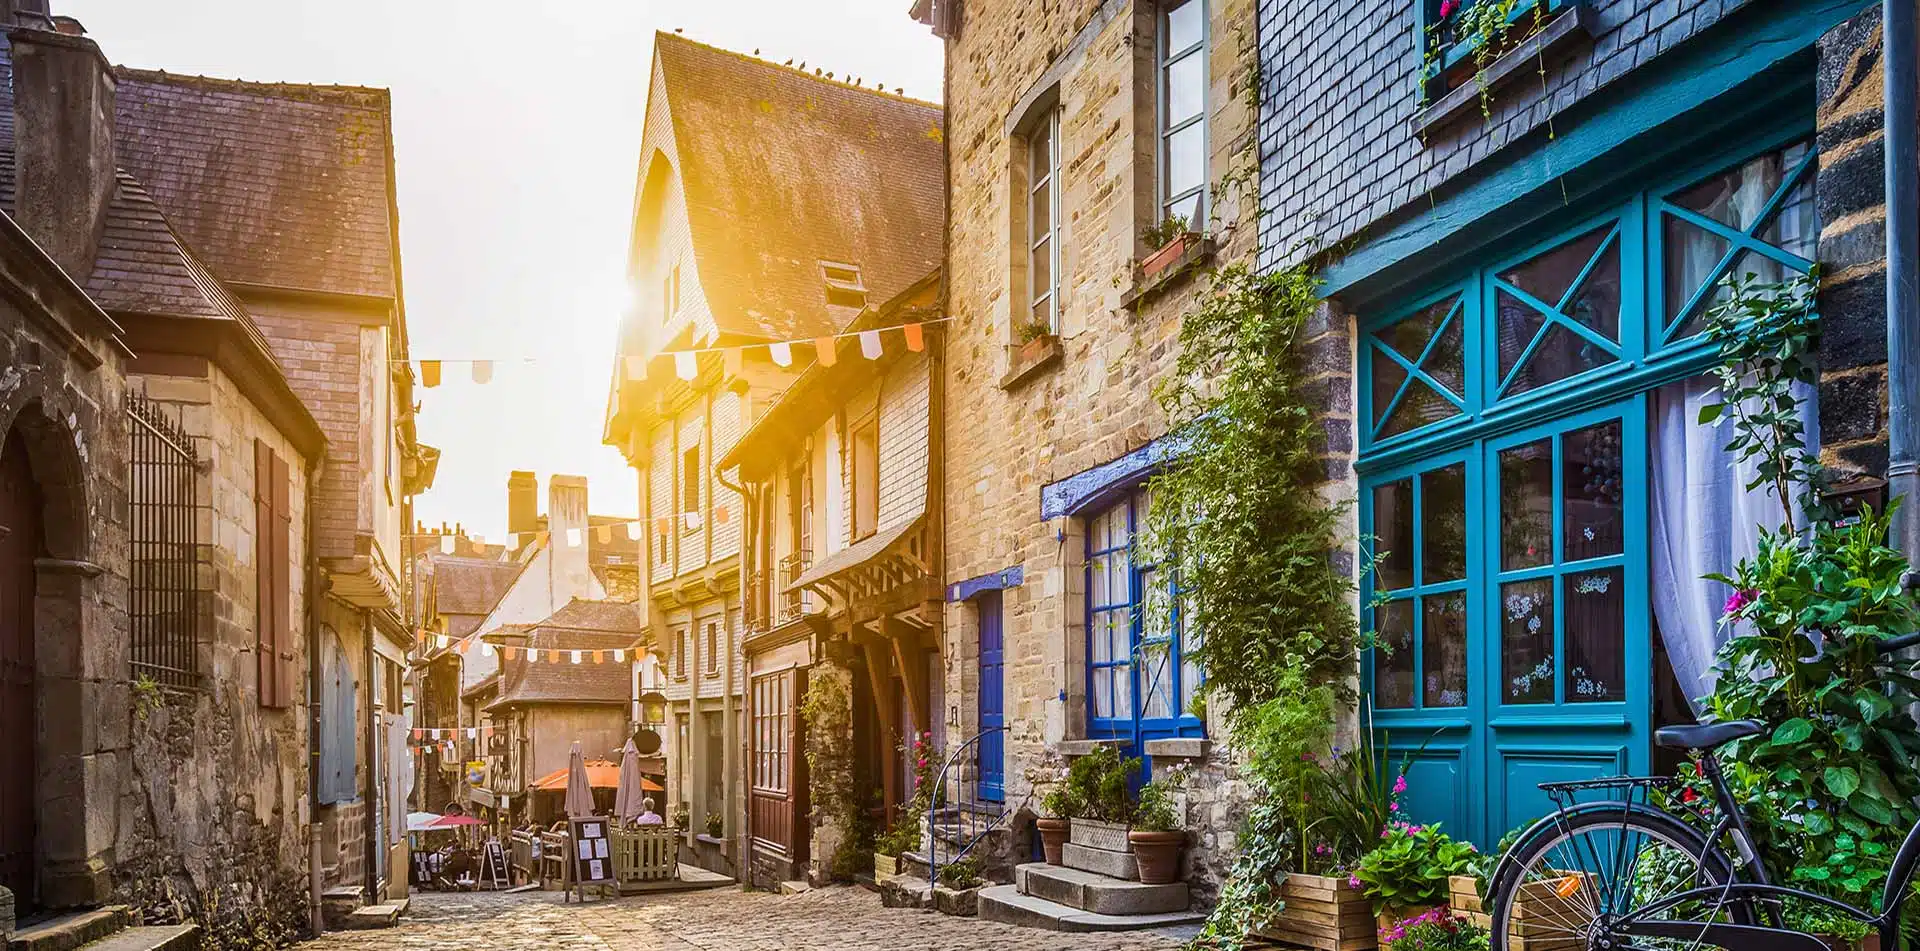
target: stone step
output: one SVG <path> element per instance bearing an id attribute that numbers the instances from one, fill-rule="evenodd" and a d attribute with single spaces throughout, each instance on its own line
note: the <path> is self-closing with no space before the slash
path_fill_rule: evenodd
<path id="1" fill-rule="evenodd" d="M 396 926 L 404 908 L 397 903 L 362 906 L 346 916 L 343 930 L 369 930 L 390 928 Z"/>
<path id="2" fill-rule="evenodd" d="M 1132 915 L 1110 915 L 1093 913 L 1033 896 L 1020 894 L 1016 885 L 1000 885 L 981 889 L 977 899 L 978 916 L 983 919 L 1032 928 L 1063 932 L 1108 932 L 1156 929 L 1195 924 L 1204 921 L 1206 915 L 1193 911 Z"/>
<path id="3" fill-rule="evenodd" d="M 1069 842 L 1062 845 L 1062 863 L 1066 867 L 1119 879 L 1138 880 L 1138 868 L 1135 854 L 1081 846 Z"/>
<path id="4" fill-rule="evenodd" d="M 199 925 L 188 923 L 176 925 L 133 927 L 84 946 L 82 951 L 199 951 L 201 939 Z"/>
<path id="5" fill-rule="evenodd" d="M 133 924 L 132 912 L 125 906 L 107 906 L 102 908 L 62 915 L 15 931 L 5 942 L 5 951 L 72 951 L 124 930 Z"/>
<path id="6" fill-rule="evenodd" d="M 1044 899 L 1092 913 L 1115 916 L 1180 912 L 1188 910 L 1191 900 L 1189 888 L 1184 882 L 1165 884 L 1146 884 L 1085 871 L 1040 863 L 1019 865 L 1015 870 L 1016 886 L 1021 894 Z"/>

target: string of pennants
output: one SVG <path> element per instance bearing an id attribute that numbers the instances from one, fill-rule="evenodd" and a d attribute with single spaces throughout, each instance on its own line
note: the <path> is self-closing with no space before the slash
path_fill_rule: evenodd
<path id="1" fill-rule="evenodd" d="M 622 540 L 637 542 L 641 541 L 647 524 L 645 520 L 632 520 L 594 526 L 584 529 L 566 529 L 563 534 L 565 547 L 575 548 L 585 544 L 589 531 L 595 541 L 603 545 L 614 543 L 616 530 L 623 536 Z M 439 549 L 442 554 L 453 555 L 461 554 L 461 539 L 473 548 L 484 552 L 487 546 L 484 537 L 476 534 L 462 536 L 446 534 L 439 536 Z M 663 535 L 672 533 L 674 522 L 682 522 L 684 530 L 691 531 L 699 527 L 700 513 L 689 512 L 676 515 L 661 516 L 653 520 L 655 534 Z M 723 503 L 715 503 L 712 510 L 712 517 L 716 527 L 730 524 L 732 516 L 730 507 Z M 500 560 L 507 561 L 515 557 L 516 549 L 505 546 L 500 554 Z M 538 541 L 543 542 L 549 538 L 549 532 L 538 532 Z"/>
<path id="2" fill-rule="evenodd" d="M 482 656 L 492 657 L 497 651 L 506 660 L 522 658 L 531 663 L 569 664 L 576 665 L 587 664 L 626 663 L 630 654 L 637 662 L 645 657 L 644 650 L 610 649 L 569 649 L 537 648 L 514 645 L 495 645 L 480 639 L 478 634 L 469 635 L 456 641 L 448 634 L 435 634 L 422 630 L 419 635 L 423 641 L 431 638 L 436 648 L 464 655 L 477 643 Z"/>
<path id="3" fill-rule="evenodd" d="M 655 360 L 671 360 L 676 378 L 689 381 L 698 377 L 698 356 L 707 353 L 721 353 L 726 375 L 731 376 L 739 374 L 747 351 L 764 349 L 772 363 L 783 368 L 792 366 L 797 352 L 812 347 L 815 361 L 822 366 L 833 366 L 837 361 L 837 340 L 857 337 L 862 357 L 876 361 L 886 353 L 886 340 L 896 334 L 908 352 L 921 352 L 925 348 L 925 327 L 955 319 L 949 316 L 884 327 L 778 341 L 663 351 L 651 356 L 630 355 L 623 358 L 622 369 L 626 380 L 637 382 L 648 378 L 650 363 Z M 441 384 L 448 365 L 467 365 L 471 382 L 482 385 L 493 382 L 496 366 L 512 362 L 538 364 L 537 358 L 523 358 L 517 361 L 486 359 L 424 359 L 414 361 L 422 386 L 433 389 Z"/>

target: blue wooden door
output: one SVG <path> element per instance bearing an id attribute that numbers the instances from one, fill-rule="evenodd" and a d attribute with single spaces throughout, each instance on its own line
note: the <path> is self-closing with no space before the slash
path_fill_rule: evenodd
<path id="1" fill-rule="evenodd" d="M 983 733 L 978 744 L 979 796 L 985 800 L 998 802 L 1004 800 L 1004 733 L 999 730 L 1005 725 L 1004 706 L 1004 653 L 1001 591 L 989 591 L 980 595 L 976 602 L 979 618 L 979 662 L 978 716 L 979 728 Z"/>

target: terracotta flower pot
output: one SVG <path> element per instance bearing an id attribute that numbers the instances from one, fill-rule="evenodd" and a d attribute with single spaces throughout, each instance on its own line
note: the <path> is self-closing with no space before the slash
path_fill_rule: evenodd
<path id="1" fill-rule="evenodd" d="M 1063 864 L 1062 856 L 1063 848 L 1070 835 L 1070 820 L 1066 818 L 1043 817 L 1036 819 L 1036 824 L 1042 839 L 1044 856 L 1047 864 L 1059 866 Z"/>
<path id="2" fill-rule="evenodd" d="M 1185 842 L 1185 833 L 1181 830 L 1155 831 L 1132 830 L 1128 832 L 1128 839 L 1136 859 L 1140 881 L 1144 884 L 1169 884 L 1180 880 L 1182 868 L 1182 854 Z"/>
<path id="3" fill-rule="evenodd" d="M 1185 232 L 1171 240 L 1143 260 L 1141 266 L 1142 273 L 1149 278 L 1156 276 L 1182 257 L 1191 246 L 1198 243 L 1200 236 L 1193 232 Z"/>

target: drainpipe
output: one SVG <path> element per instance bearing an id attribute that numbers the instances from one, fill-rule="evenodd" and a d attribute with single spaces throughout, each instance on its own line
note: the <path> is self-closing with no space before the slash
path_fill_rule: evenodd
<path id="1" fill-rule="evenodd" d="M 721 621 L 725 647 L 720 652 L 723 683 L 722 710 L 725 743 L 722 762 L 726 841 L 726 855 L 737 877 L 743 874 L 737 843 L 741 840 L 741 829 L 732 821 L 739 792 L 735 774 L 737 768 L 744 768 L 744 762 L 733 753 L 738 740 L 734 694 L 738 687 L 735 683 L 733 670 L 734 638 L 724 607 Z M 723 473 L 716 467 L 714 477 L 716 482 L 740 498 L 742 513 L 738 556 L 743 573 L 749 561 L 747 556 L 748 518 L 751 510 L 747 492 L 742 486 L 728 481 Z M 742 622 L 745 623 L 745 604 L 742 600 Z M 742 400 L 743 411 L 747 402 Z"/>
<path id="2" fill-rule="evenodd" d="M 1920 164 L 1920 133 L 1916 129 L 1916 102 L 1920 97 L 1920 72 L 1916 68 L 1916 27 L 1915 0 L 1883 0 L 1884 151 L 1885 155 L 1889 452 L 1889 497 L 1906 497 L 1893 528 L 1896 542 L 1912 564 L 1920 555 L 1920 431 L 1920 315 L 1920 287 L 1915 287 L 1920 264 L 1920 181 L 1913 172 Z"/>
<path id="3" fill-rule="evenodd" d="M 369 610 L 362 608 L 361 613 L 365 665 L 363 698 L 365 739 L 366 776 L 363 785 L 365 848 L 364 890 L 367 905 L 379 904 L 378 867 L 378 854 L 382 845 L 378 829 L 379 809 L 377 776 L 381 765 L 377 757 L 377 715 L 375 711 L 378 677 L 376 666 L 378 662 L 373 639 L 376 635 Z"/>
<path id="4" fill-rule="evenodd" d="M 306 622 L 308 719 L 309 925 L 315 938 L 323 933 L 324 923 L 322 910 L 323 868 L 320 853 L 322 834 L 317 798 L 320 776 L 320 740 L 322 733 L 322 709 L 321 642 L 317 612 L 322 579 L 316 545 L 317 512 L 315 489 L 324 466 L 325 453 L 323 448 L 309 464 L 305 489 L 305 530 L 306 579 L 303 592 L 303 608 Z"/>

